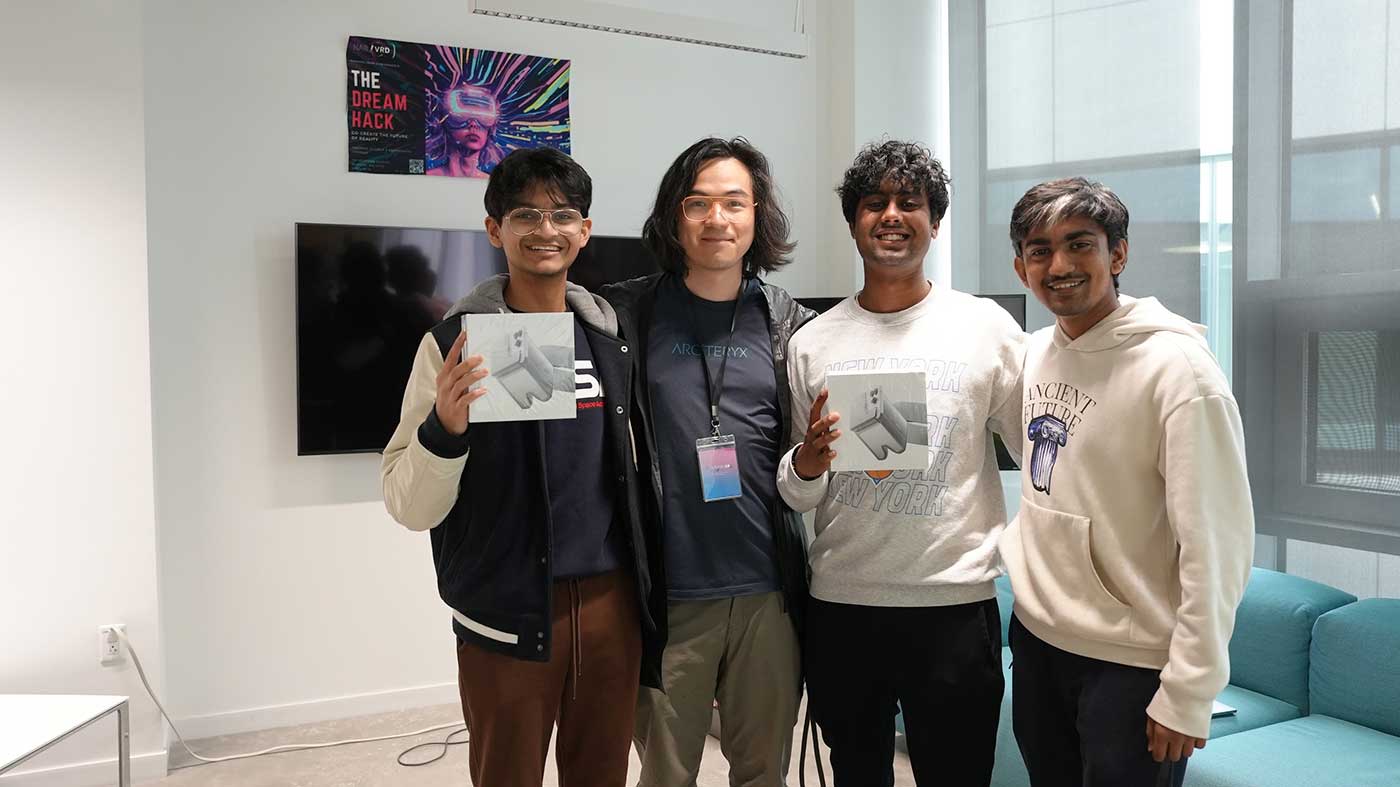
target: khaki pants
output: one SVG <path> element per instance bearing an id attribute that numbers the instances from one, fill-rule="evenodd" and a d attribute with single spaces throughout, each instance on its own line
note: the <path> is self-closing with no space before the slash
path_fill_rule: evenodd
<path id="1" fill-rule="evenodd" d="M 639 687 L 641 651 L 639 614 L 633 579 L 625 570 L 599 576 L 554 583 L 551 659 L 547 662 L 525 661 L 467 644 L 458 647 L 459 683 L 465 720 L 469 728 L 469 770 L 475 787 L 540 787 L 551 735 L 557 722 L 556 760 L 560 787 L 625 787 L 629 760 L 629 737 L 634 725 L 635 697 Z"/>
<path id="2" fill-rule="evenodd" d="M 785 782 L 799 700 L 800 649 L 795 630 L 783 607 L 780 592 L 760 595 L 670 604 L 668 640 L 661 667 L 665 693 L 643 687 L 637 703 L 636 745 L 642 764 L 641 787 L 694 787 L 715 702 L 719 705 L 722 751 L 729 764 L 731 787 L 781 787 Z"/>

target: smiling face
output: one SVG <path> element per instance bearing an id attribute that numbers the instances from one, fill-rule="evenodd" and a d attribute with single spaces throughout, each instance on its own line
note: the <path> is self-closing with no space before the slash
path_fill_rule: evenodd
<path id="1" fill-rule="evenodd" d="M 756 217 L 751 207 L 728 217 L 716 203 L 703 221 L 693 221 L 681 215 L 677 223 L 677 236 L 686 257 L 687 269 L 700 269 L 716 272 L 725 271 L 742 265 L 744 256 L 749 251 L 754 239 Z M 689 195 L 714 198 L 729 197 L 752 204 L 755 195 L 752 176 L 747 167 L 733 157 L 711 160 L 699 169 Z M 681 212 L 681 205 L 676 205 L 674 210 Z"/>
<path id="2" fill-rule="evenodd" d="M 1072 338 L 1077 338 L 1119 307 L 1119 302 L 1112 278 L 1126 267 L 1128 243 L 1123 239 L 1110 249 L 1107 234 L 1097 221 L 1084 216 L 1072 216 L 1050 225 L 1036 226 L 1021 243 L 1021 250 L 1014 263 L 1016 271 L 1022 282 L 1048 310 L 1055 314 L 1060 327 Z"/>
<path id="3" fill-rule="evenodd" d="M 568 234 L 560 231 L 548 217 L 548 212 L 572 207 L 547 186 L 537 183 L 525 192 L 517 204 L 500 221 L 488 216 L 485 224 L 491 244 L 504 250 L 511 275 L 551 277 L 565 274 L 589 239 L 591 232 L 591 219 L 584 218 L 576 233 Z M 512 214 L 521 208 L 533 208 L 546 212 L 546 219 L 541 221 L 537 227 L 524 235 L 517 234 L 518 227 L 512 227 Z"/>
<path id="4" fill-rule="evenodd" d="M 857 203 L 854 218 L 848 228 L 866 265 L 887 269 L 921 268 L 932 240 L 936 237 L 939 223 L 932 220 L 928 199 L 923 193 L 903 189 L 892 180 L 886 179 L 878 192 L 865 195 Z"/>

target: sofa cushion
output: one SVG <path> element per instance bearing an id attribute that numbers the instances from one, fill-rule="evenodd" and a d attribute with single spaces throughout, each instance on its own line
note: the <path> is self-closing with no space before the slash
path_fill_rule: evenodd
<path id="1" fill-rule="evenodd" d="M 1206 748 L 1192 754 L 1186 775 L 1185 787 L 1257 787 L 1261 785 L 1295 785 L 1311 787 L 1390 787 L 1400 783 L 1400 738 L 1327 716 L 1313 715 L 1209 741 Z"/>
<path id="2" fill-rule="evenodd" d="M 1321 615 L 1355 601 L 1355 597 L 1337 589 L 1302 578 L 1264 569 L 1254 568 L 1237 612 L 1235 628 L 1229 647 L 1231 669 L 1230 684 L 1276 698 L 1307 712 L 1309 700 L 1308 684 L 1309 654 L 1314 624 Z"/>
<path id="3" fill-rule="evenodd" d="M 1220 702 L 1235 708 L 1237 713 L 1212 719 L 1210 733 L 1211 740 L 1264 726 L 1301 717 L 1303 713 L 1299 708 L 1275 698 L 1233 685 L 1227 685 L 1218 698 Z"/>
<path id="4" fill-rule="evenodd" d="M 1400 737 L 1400 599 L 1372 598 L 1324 614 L 1317 622 L 1313 638 L 1310 675 L 1312 712 L 1339 718 Z"/>

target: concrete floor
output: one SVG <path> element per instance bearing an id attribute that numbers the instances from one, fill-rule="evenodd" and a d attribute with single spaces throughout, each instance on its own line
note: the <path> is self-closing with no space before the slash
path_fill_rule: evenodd
<path id="1" fill-rule="evenodd" d="M 442 760 L 420 767 L 402 767 L 395 762 L 399 753 L 417 743 L 444 739 L 451 729 L 411 738 L 306 751 L 289 752 L 217 764 L 182 767 L 197 763 L 176 742 L 170 750 L 170 774 L 164 779 L 146 783 L 152 787 L 360 787 L 410 784 L 416 787 L 461 787 L 469 784 L 467 746 L 451 746 Z M 193 741 L 190 746 L 207 757 L 260 750 L 288 743 L 308 743 L 375 736 L 415 730 L 460 720 L 460 708 L 452 704 L 393 713 Z M 728 787 L 728 769 L 717 740 L 707 737 L 705 754 L 696 787 Z M 914 785 L 907 755 L 897 747 L 895 765 L 896 785 Z M 800 743 L 800 727 L 794 739 L 793 764 L 788 781 L 790 787 L 798 787 L 797 747 Z M 819 785 L 810 750 L 805 765 L 808 786 Z M 552 752 L 546 771 L 545 787 L 558 787 Z M 634 783 L 640 769 L 634 753 L 628 780 Z M 829 753 L 823 751 L 823 762 L 830 785 Z M 417 751 L 417 755 L 426 759 L 441 748 Z"/>

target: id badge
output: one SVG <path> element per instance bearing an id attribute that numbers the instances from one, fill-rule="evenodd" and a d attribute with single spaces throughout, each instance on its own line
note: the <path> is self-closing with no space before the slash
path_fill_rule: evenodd
<path id="1" fill-rule="evenodd" d="M 707 502 L 738 498 L 742 495 L 738 465 L 736 441 L 734 435 L 721 435 L 696 440 L 696 449 L 701 478 L 703 500 Z"/>

